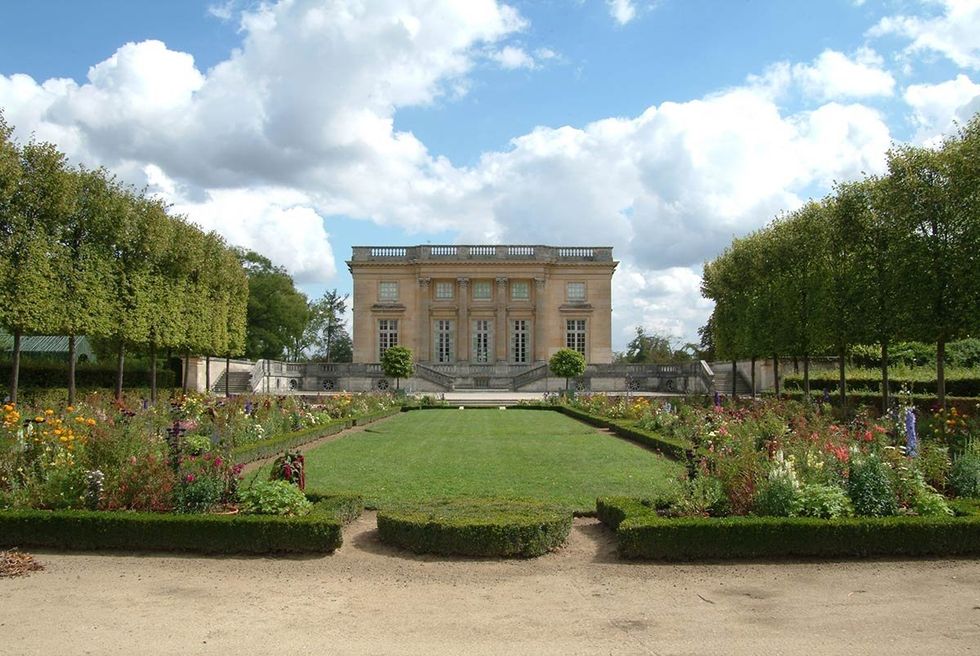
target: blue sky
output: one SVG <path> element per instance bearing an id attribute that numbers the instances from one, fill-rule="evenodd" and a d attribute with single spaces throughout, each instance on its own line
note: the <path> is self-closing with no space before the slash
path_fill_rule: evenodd
<path id="1" fill-rule="evenodd" d="M 613 245 L 622 264 L 614 280 L 614 347 L 622 348 L 637 323 L 688 341 L 711 310 L 697 292 L 699 268 L 731 239 L 828 190 L 833 182 L 881 170 L 885 150 L 896 140 L 930 144 L 980 108 L 980 0 L 658 1 L 546 0 L 505 4 L 491 0 L 457 2 L 312 0 L 273 2 L 40 1 L 8 5 L 0 29 L 0 106 L 22 140 L 31 135 L 57 143 L 75 162 L 108 167 L 127 180 L 161 195 L 196 222 L 285 265 L 309 294 L 351 286 L 344 262 L 353 244 L 487 241 Z"/>

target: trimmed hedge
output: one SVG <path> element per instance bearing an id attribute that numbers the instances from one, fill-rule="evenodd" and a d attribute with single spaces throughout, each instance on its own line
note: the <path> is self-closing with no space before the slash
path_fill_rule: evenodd
<path id="1" fill-rule="evenodd" d="M 359 494 L 348 493 L 322 494 L 310 491 L 306 496 L 314 505 L 314 513 L 332 517 L 343 524 L 348 524 L 362 515 L 364 508 L 363 497 Z"/>
<path id="2" fill-rule="evenodd" d="M 489 557 L 533 557 L 542 555 L 564 543 L 569 535 L 572 523 L 572 513 L 568 510 L 535 502 L 492 499 L 434 501 L 419 508 L 391 509 L 378 511 L 377 521 L 381 542 L 419 553 Z"/>
<path id="3" fill-rule="evenodd" d="M 924 380 L 896 374 L 889 376 L 889 388 L 891 392 L 897 394 L 905 384 L 913 394 L 936 396 L 937 382 L 933 369 L 931 375 Z M 949 372 L 945 382 L 946 393 L 952 396 L 980 396 L 980 377 L 973 372 L 968 374 Z M 880 372 L 858 371 L 860 372 L 847 372 L 848 391 L 880 393 L 881 381 Z M 822 371 L 811 372 L 810 379 L 811 390 L 822 390 L 825 386 L 833 395 L 839 382 L 839 375 L 837 371 Z M 804 388 L 802 375 L 793 374 L 784 377 L 783 384 L 785 391 L 800 391 Z"/>
<path id="4" fill-rule="evenodd" d="M 315 512 L 303 517 L 290 517 L 255 515 L 208 515 L 117 512 L 17 510 L 0 512 L 0 547 L 41 547 L 79 550 L 118 549 L 140 551 L 184 551 L 210 554 L 220 553 L 333 552 L 342 544 L 341 523 L 329 516 Z"/>
<path id="5" fill-rule="evenodd" d="M 231 451 L 231 456 L 236 464 L 245 464 L 253 461 L 278 455 L 282 452 L 337 433 L 350 427 L 353 423 L 348 419 L 337 419 L 322 425 L 288 433 L 282 434 L 236 447 Z"/>
<path id="6" fill-rule="evenodd" d="M 881 392 L 865 392 L 853 391 L 849 388 L 847 394 L 848 407 L 868 406 L 881 413 Z M 980 397 L 946 396 L 947 407 L 955 407 L 959 411 L 971 415 L 975 410 Z M 938 402 L 935 394 L 917 395 L 912 396 L 912 402 L 917 409 L 924 412 L 930 412 L 934 410 Z M 805 394 L 799 390 L 781 391 L 780 397 L 796 400 L 803 400 Z M 830 403 L 835 407 L 839 406 L 839 397 L 835 387 L 830 393 Z M 811 393 L 811 398 L 819 402 L 823 397 L 822 389 L 812 388 Z M 894 399 L 896 395 L 892 394 L 890 398 Z"/>
<path id="7" fill-rule="evenodd" d="M 795 557 L 839 557 L 961 555 L 980 554 L 980 513 L 980 506 L 971 500 L 958 500 L 951 503 L 962 517 L 951 518 L 923 517 L 846 518 L 832 520 L 808 518 L 764 517 L 693 518 L 662 518 L 651 508 L 639 500 L 625 497 L 609 497 L 596 500 L 599 519 L 616 531 L 619 554 L 625 558 L 672 560 Z"/>
<path id="8" fill-rule="evenodd" d="M 655 433 L 639 428 L 629 421 L 604 418 L 567 406 L 553 406 L 559 411 L 566 415 L 594 426 L 608 429 L 623 438 L 651 448 L 669 457 L 676 459 L 683 459 L 691 446 L 687 443 L 663 437 Z"/>
<path id="9" fill-rule="evenodd" d="M 388 417 L 398 414 L 402 411 L 400 406 L 396 406 L 396 407 L 383 411 L 355 417 L 351 420 L 353 426 L 363 426 Z"/>
<path id="10" fill-rule="evenodd" d="M 26 361 L 22 360 L 18 375 L 19 389 L 28 390 L 67 387 L 68 377 L 68 362 L 50 361 Z M 85 363 L 79 362 L 76 366 L 76 385 L 78 389 L 114 388 L 116 379 L 116 369 L 114 364 Z M 128 387 L 148 387 L 150 380 L 150 369 L 145 366 L 124 369 L 124 384 Z M 170 388 L 175 386 L 176 377 L 173 371 L 164 366 L 157 366 L 157 388 Z M 6 394 L 12 366 L 9 360 L 0 361 L 0 381 L 4 382 L 1 388 Z"/>

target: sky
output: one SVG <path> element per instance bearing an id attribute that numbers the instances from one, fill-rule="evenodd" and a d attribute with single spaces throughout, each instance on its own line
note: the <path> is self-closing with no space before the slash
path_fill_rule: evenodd
<path id="1" fill-rule="evenodd" d="M 17 139 L 52 141 L 76 164 L 107 167 L 120 178 L 165 199 L 177 213 L 284 266 L 308 296 L 352 288 L 345 263 L 353 245 L 474 244 L 497 243 L 612 246 L 620 264 L 613 280 L 613 348 L 622 351 L 638 324 L 682 343 L 695 340 L 712 307 L 699 293 L 701 268 L 732 240 L 832 190 L 833 184 L 883 171 L 887 149 L 897 143 L 936 144 L 980 110 L 980 0 L 543 0 L 504 3 L 493 0 L 288 0 L 272 1 L 38 0 L 6 4 L 0 30 L 0 106 Z"/>

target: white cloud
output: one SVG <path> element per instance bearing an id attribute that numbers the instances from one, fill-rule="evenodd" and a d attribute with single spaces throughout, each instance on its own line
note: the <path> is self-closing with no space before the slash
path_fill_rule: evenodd
<path id="1" fill-rule="evenodd" d="M 636 15 L 636 8 L 632 0 L 605 0 L 610 14 L 616 21 L 619 25 L 625 25 L 634 19 Z"/>
<path id="2" fill-rule="evenodd" d="M 917 127 L 917 140 L 929 144 L 937 143 L 943 135 L 953 133 L 957 123 L 964 125 L 975 114 L 980 111 L 980 84 L 975 84 L 967 75 L 961 74 L 955 78 L 938 84 L 923 84 L 911 85 L 905 90 L 904 99 L 913 110 L 913 120 Z"/>
<path id="3" fill-rule="evenodd" d="M 859 49 L 850 57 L 841 52 L 829 49 L 825 50 L 811 63 L 798 63 L 780 62 L 767 68 L 762 76 L 749 76 L 749 83 L 768 89 L 775 95 L 779 96 L 797 87 L 807 98 L 819 100 L 884 97 L 893 95 L 895 80 L 891 73 L 883 69 L 883 59 L 873 50 L 865 47 Z"/>
<path id="4" fill-rule="evenodd" d="M 495 61 L 503 68 L 509 70 L 524 68 L 527 69 L 533 69 L 537 67 L 535 59 L 522 48 L 508 45 L 501 49 L 495 51 L 490 54 L 490 58 Z"/>
<path id="5" fill-rule="evenodd" d="M 238 3 L 237 0 L 226 0 L 223 2 L 219 2 L 208 5 L 207 9 L 207 13 L 212 16 L 226 22 L 231 20 L 235 14 L 236 8 Z"/>
<path id="6" fill-rule="evenodd" d="M 885 17 L 867 33 L 873 38 L 888 35 L 896 35 L 912 40 L 905 50 L 910 55 L 936 53 L 943 55 L 962 68 L 980 69 L 980 4 L 975 0 L 922 0 L 923 5 L 941 7 L 942 13 L 931 17 L 900 15 Z"/>

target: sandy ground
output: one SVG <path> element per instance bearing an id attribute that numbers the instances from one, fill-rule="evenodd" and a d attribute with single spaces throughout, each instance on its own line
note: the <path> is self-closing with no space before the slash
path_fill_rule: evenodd
<path id="1" fill-rule="evenodd" d="M 411 556 L 378 543 L 374 513 L 368 513 L 345 530 L 345 545 L 333 555 L 304 558 L 197 557 L 165 555 L 37 553 L 47 569 L 24 578 L 0 579 L 0 654 L 515 654 L 954 654 L 980 653 L 980 560 L 938 560 L 825 563 L 727 563 L 684 565 L 622 563 L 616 559 L 611 534 L 593 519 L 577 519 L 568 545 L 559 552 L 529 561 L 500 561 Z"/>

